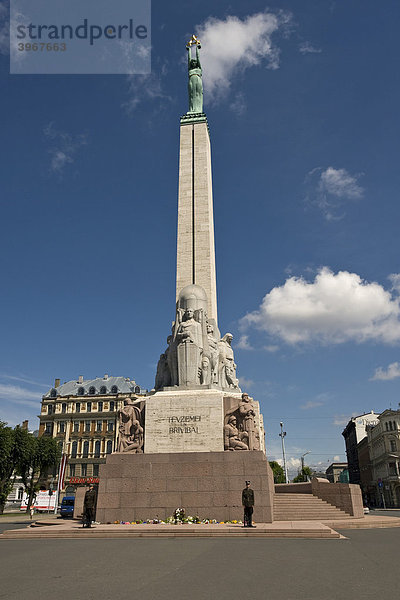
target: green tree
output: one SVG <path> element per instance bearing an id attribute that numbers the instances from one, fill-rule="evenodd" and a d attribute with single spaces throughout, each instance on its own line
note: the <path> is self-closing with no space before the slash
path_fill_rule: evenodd
<path id="1" fill-rule="evenodd" d="M 274 478 L 274 483 L 285 483 L 285 476 L 284 471 L 282 467 L 278 462 L 274 461 L 270 461 L 269 463 L 272 469 Z"/>
<path id="2" fill-rule="evenodd" d="M 293 480 L 294 483 L 300 482 L 304 482 L 308 481 L 309 477 L 311 479 L 313 475 L 313 472 L 310 467 L 306 466 L 304 466 L 304 467 L 299 473 Z"/>
<path id="3" fill-rule="evenodd" d="M 12 480 L 17 460 L 15 442 L 15 431 L 4 422 L 0 421 L 0 513 L 2 515 L 7 498 L 12 488 Z"/>
<path id="4" fill-rule="evenodd" d="M 33 502 L 34 496 L 39 488 L 40 482 L 47 474 L 48 470 L 52 467 L 56 467 L 59 461 L 60 453 L 56 440 L 54 438 L 42 436 L 38 438 L 29 433 L 25 430 L 19 429 L 16 436 L 20 451 L 19 459 L 16 469 L 24 484 L 28 498 L 27 508 L 26 512 L 29 512 L 29 508 Z"/>

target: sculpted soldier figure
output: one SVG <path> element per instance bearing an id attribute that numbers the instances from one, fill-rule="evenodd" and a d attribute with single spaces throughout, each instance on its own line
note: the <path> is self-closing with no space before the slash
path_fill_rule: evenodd
<path id="1" fill-rule="evenodd" d="M 118 412 L 119 424 L 118 452 L 126 452 L 129 444 L 130 446 L 129 451 L 135 451 L 137 452 L 141 450 L 143 443 L 143 430 L 140 426 L 138 419 L 140 415 L 140 409 L 134 405 L 131 399 L 129 398 L 124 400 L 124 407 Z M 141 430 L 141 438 L 140 437 L 137 425 L 138 424 Z M 135 447 L 131 444 L 137 443 L 141 440 L 141 443 Z"/>
<path id="2" fill-rule="evenodd" d="M 138 421 L 134 420 L 131 427 L 131 435 L 127 438 L 122 439 L 120 447 L 122 452 L 143 453 L 143 429 Z"/>
<path id="3" fill-rule="evenodd" d="M 207 325 L 207 335 L 209 348 L 210 360 L 211 377 L 212 383 L 218 383 L 218 357 L 219 353 L 218 348 L 218 342 L 214 335 L 214 328 L 209 322 Z"/>
<path id="4" fill-rule="evenodd" d="M 244 428 L 248 435 L 249 450 L 254 450 L 258 449 L 257 444 L 256 432 L 254 420 L 255 416 L 255 409 L 248 394 L 243 392 L 241 401 L 239 404 L 239 413 L 243 420 Z"/>
<path id="5" fill-rule="evenodd" d="M 179 343 L 193 343 L 202 349 L 203 347 L 201 324 L 194 319 L 194 313 L 193 309 L 189 308 L 185 311 L 183 319 L 178 328 L 177 335 L 177 339 Z"/>
<path id="6" fill-rule="evenodd" d="M 229 388 L 238 388 L 238 380 L 236 377 L 236 365 L 234 361 L 234 355 L 231 343 L 234 336 L 230 333 L 226 333 L 221 339 L 218 345 L 219 349 L 219 382 L 222 387 Z"/>
<path id="7" fill-rule="evenodd" d="M 231 415 L 229 418 L 227 423 L 224 428 L 224 444 L 225 450 L 249 450 L 247 443 L 243 440 L 247 440 L 247 432 L 239 432 L 236 425 L 237 421 L 235 416 Z"/>

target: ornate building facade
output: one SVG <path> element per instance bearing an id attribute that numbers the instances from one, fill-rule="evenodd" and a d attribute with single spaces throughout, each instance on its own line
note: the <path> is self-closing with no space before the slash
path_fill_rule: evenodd
<path id="1" fill-rule="evenodd" d="M 387 409 L 378 416 L 378 424 L 367 427 L 368 444 L 370 460 L 372 469 L 373 485 L 375 489 L 375 504 L 387 507 L 400 507 L 400 410 Z"/>
<path id="2" fill-rule="evenodd" d="M 121 377 L 112 377 L 106 374 L 101 378 L 85 381 L 81 375 L 76 381 L 70 381 L 60 385 L 60 379 L 55 379 L 55 385 L 42 397 L 40 420 L 39 435 L 52 436 L 57 440 L 61 451 L 67 455 L 68 461 L 65 482 L 66 493 L 73 493 L 76 487 L 90 482 L 98 483 L 99 465 L 105 462 L 107 455 L 117 450 L 117 436 L 118 411 L 122 409 L 127 399 L 136 400 L 147 393 L 132 379 Z"/>

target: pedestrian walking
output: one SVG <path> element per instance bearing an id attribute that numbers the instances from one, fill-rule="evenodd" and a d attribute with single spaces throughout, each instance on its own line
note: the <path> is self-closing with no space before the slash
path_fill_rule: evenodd
<path id="1" fill-rule="evenodd" d="M 93 521 L 95 517 L 96 497 L 96 492 L 93 485 L 91 484 L 85 494 L 84 500 L 83 511 L 83 527 L 87 527 L 90 528 Z"/>
<path id="2" fill-rule="evenodd" d="M 250 487 L 250 481 L 245 481 L 246 486 L 242 492 L 242 504 L 244 508 L 244 527 L 254 527 L 252 520 L 253 509 L 255 501 L 254 496 L 254 491 Z"/>

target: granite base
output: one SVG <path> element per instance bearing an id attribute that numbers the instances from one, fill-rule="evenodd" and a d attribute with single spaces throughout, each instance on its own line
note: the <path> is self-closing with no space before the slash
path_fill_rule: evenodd
<path id="1" fill-rule="evenodd" d="M 132 521 L 158 518 L 163 520 L 172 515 L 177 507 L 184 507 L 187 515 L 198 515 L 201 519 L 208 518 L 220 521 L 243 519 L 243 509 L 241 505 L 241 493 L 246 480 L 250 480 L 255 496 L 254 520 L 258 522 L 271 523 L 273 519 L 273 503 L 274 485 L 272 471 L 264 453 L 259 451 L 230 451 L 226 452 L 165 453 L 161 454 L 113 454 L 108 456 L 106 464 L 100 466 L 100 480 L 96 519 L 103 523 L 118 521 Z"/>

